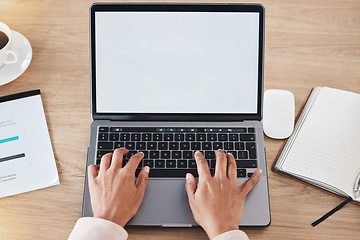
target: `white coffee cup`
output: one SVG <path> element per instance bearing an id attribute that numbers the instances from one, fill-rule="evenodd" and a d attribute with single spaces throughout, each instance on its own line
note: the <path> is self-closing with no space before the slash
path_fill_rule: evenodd
<path id="1" fill-rule="evenodd" d="M 11 31 L 7 25 L 1 22 L 0 23 L 0 32 L 2 32 L 8 37 L 8 41 L 6 45 L 1 49 L 0 50 L 0 68 L 4 66 L 6 64 L 13 64 L 17 62 L 18 58 L 16 51 L 12 50 L 11 51 L 11 46 L 12 40 Z"/>

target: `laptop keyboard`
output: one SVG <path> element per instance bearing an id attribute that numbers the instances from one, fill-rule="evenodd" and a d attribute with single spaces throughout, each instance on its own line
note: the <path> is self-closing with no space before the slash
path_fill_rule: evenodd
<path id="1" fill-rule="evenodd" d="M 136 172 L 136 177 L 143 166 L 149 166 L 151 169 L 149 177 L 185 177 L 186 173 L 191 173 L 196 177 L 198 176 L 194 157 L 194 153 L 198 150 L 202 152 L 208 162 L 211 173 L 214 174 L 216 162 L 215 157 L 215 150 L 220 149 L 232 153 L 236 160 L 238 177 L 250 177 L 258 166 L 256 147 L 255 129 L 250 127 L 232 128 L 152 128 L 98 127 L 98 141 L 96 155 L 96 164 L 100 164 L 101 157 L 108 152 L 113 152 L 116 148 L 125 147 L 130 151 L 124 158 L 123 165 L 125 165 L 131 156 L 138 152 L 144 152 L 144 158 L 141 162 Z"/>

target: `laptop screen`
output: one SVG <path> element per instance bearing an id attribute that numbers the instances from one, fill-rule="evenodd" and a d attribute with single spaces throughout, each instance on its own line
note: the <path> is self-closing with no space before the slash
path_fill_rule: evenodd
<path id="1" fill-rule="evenodd" d="M 262 59 L 259 59 L 260 41 L 260 12 L 176 11 L 100 11 L 94 13 L 94 40 L 93 82 L 96 86 L 92 93 L 96 96 L 95 103 L 96 113 L 129 114 L 259 114 L 259 94 L 263 94 L 259 89 L 259 70 Z"/>

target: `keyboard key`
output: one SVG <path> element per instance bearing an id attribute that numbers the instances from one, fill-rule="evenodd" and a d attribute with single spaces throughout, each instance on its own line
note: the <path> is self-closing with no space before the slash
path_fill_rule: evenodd
<path id="1" fill-rule="evenodd" d="M 191 150 L 200 150 L 200 143 L 198 142 L 192 142 L 191 145 Z"/>
<path id="2" fill-rule="evenodd" d="M 150 151 L 149 156 L 149 158 L 155 159 L 159 159 L 160 157 L 160 151 Z"/>
<path id="3" fill-rule="evenodd" d="M 165 134 L 164 135 L 164 141 L 173 141 L 174 137 L 174 134 L 172 133 L 167 133 Z"/>
<path id="4" fill-rule="evenodd" d="M 248 132 L 250 133 L 254 133 L 255 131 L 255 129 L 253 128 L 248 128 Z"/>
<path id="5" fill-rule="evenodd" d="M 195 168 L 196 169 L 197 168 L 196 161 L 194 160 L 189 160 L 189 168 Z"/>
<path id="6" fill-rule="evenodd" d="M 195 141 L 195 134 L 185 134 L 185 137 L 186 141 Z"/>
<path id="7" fill-rule="evenodd" d="M 150 150 L 156 150 L 157 148 L 157 143 L 155 142 L 148 142 L 147 145 L 147 149 Z"/>
<path id="8" fill-rule="evenodd" d="M 253 142 L 247 142 L 246 144 L 246 148 L 249 152 L 249 158 L 252 159 L 256 159 L 257 156 L 256 151 L 255 143 Z"/>
<path id="9" fill-rule="evenodd" d="M 140 141 L 141 139 L 141 134 L 139 133 L 132 133 L 131 136 L 131 141 Z"/>
<path id="10" fill-rule="evenodd" d="M 231 153 L 234 157 L 236 159 L 238 159 L 237 152 L 235 151 L 227 151 L 227 153 Z"/>
<path id="11" fill-rule="evenodd" d="M 190 150 L 190 143 L 188 142 L 181 142 L 180 145 L 180 150 Z"/>
<path id="12" fill-rule="evenodd" d="M 125 142 L 125 147 L 129 150 L 134 150 L 135 148 L 135 142 Z"/>
<path id="13" fill-rule="evenodd" d="M 206 141 L 206 134 L 197 134 L 196 136 L 196 140 L 199 141 Z"/>
<path id="14" fill-rule="evenodd" d="M 136 142 L 136 149 L 139 150 L 146 150 L 146 143 L 144 142 Z"/>
<path id="15" fill-rule="evenodd" d="M 228 141 L 228 135 L 226 134 L 218 134 L 218 140 L 221 141 Z"/>
<path id="16" fill-rule="evenodd" d="M 214 150 L 223 149 L 223 143 L 221 142 L 214 142 L 213 144 L 213 148 Z"/>
<path id="17" fill-rule="evenodd" d="M 144 166 L 149 166 L 151 168 L 155 167 L 154 166 L 154 160 L 144 160 Z"/>
<path id="18" fill-rule="evenodd" d="M 254 173 L 248 173 L 248 177 L 250 178 L 253 174 Z"/>
<path id="19" fill-rule="evenodd" d="M 149 151 L 142 151 L 144 154 L 144 158 L 142 159 L 149 159 Z"/>
<path id="20" fill-rule="evenodd" d="M 237 169 L 238 168 L 257 168 L 257 161 L 255 160 L 236 160 Z"/>
<path id="21" fill-rule="evenodd" d="M 187 160 L 178 160 L 177 163 L 177 168 L 187 168 Z"/>
<path id="22" fill-rule="evenodd" d="M 179 169 L 169 168 L 163 169 L 155 168 L 150 171 L 149 176 L 150 178 L 154 177 L 161 178 L 168 178 L 170 177 L 185 178 L 186 174 L 189 173 L 193 174 L 194 177 L 198 177 L 197 170 L 195 169 Z M 137 169 L 136 174 L 137 176 L 140 171 L 141 170 L 138 170 Z"/>
<path id="23" fill-rule="evenodd" d="M 166 168 L 175 168 L 176 166 L 176 160 L 166 160 Z"/>
<path id="24" fill-rule="evenodd" d="M 238 151 L 238 159 L 248 159 L 248 152 L 246 151 Z"/>
<path id="25" fill-rule="evenodd" d="M 217 135 L 215 134 L 207 134 L 207 141 L 217 141 Z"/>
<path id="26" fill-rule="evenodd" d="M 121 133 L 120 136 L 120 140 L 123 141 L 130 141 L 130 133 Z"/>
<path id="27" fill-rule="evenodd" d="M 142 136 L 142 141 L 147 141 L 145 142 L 152 141 L 152 137 L 151 133 L 143 133 Z"/>
<path id="28" fill-rule="evenodd" d="M 99 127 L 99 132 L 108 132 L 109 131 L 109 127 Z"/>
<path id="29" fill-rule="evenodd" d="M 164 159 L 170 159 L 170 151 L 161 151 L 161 158 Z"/>
<path id="30" fill-rule="evenodd" d="M 237 134 L 229 134 L 229 141 L 239 141 L 239 135 Z"/>
<path id="31" fill-rule="evenodd" d="M 235 149 L 238 150 L 245 150 L 245 146 L 243 142 L 235 142 Z"/>
<path id="32" fill-rule="evenodd" d="M 155 168 L 165 168 L 165 160 L 155 160 Z"/>
<path id="33" fill-rule="evenodd" d="M 193 159 L 193 152 L 191 151 L 183 151 L 183 159 Z"/>
<path id="34" fill-rule="evenodd" d="M 255 141 L 255 134 L 241 134 L 240 136 L 240 140 L 243 141 Z"/>
<path id="35" fill-rule="evenodd" d="M 168 142 L 159 142 L 158 147 L 159 150 L 168 150 Z"/>
<path id="36" fill-rule="evenodd" d="M 169 149 L 172 150 L 178 150 L 179 148 L 179 143 L 177 142 L 170 142 L 169 145 Z"/>
<path id="37" fill-rule="evenodd" d="M 154 133 L 153 136 L 153 141 L 163 141 L 163 134 L 159 133 Z"/>
<path id="38" fill-rule="evenodd" d="M 232 142 L 224 142 L 224 150 L 234 150 L 234 143 Z"/>
<path id="39" fill-rule="evenodd" d="M 98 138 L 99 140 L 103 141 L 107 141 L 108 139 L 108 133 L 99 133 Z"/>
<path id="40" fill-rule="evenodd" d="M 114 145 L 114 149 L 121 148 L 121 147 L 125 147 L 125 143 L 123 142 L 115 142 Z"/>
<path id="41" fill-rule="evenodd" d="M 181 133 L 176 133 L 175 136 L 175 141 L 184 141 L 185 139 L 185 134 Z"/>
<path id="42" fill-rule="evenodd" d="M 211 160 L 210 163 L 210 169 L 215 169 L 216 164 L 216 160 Z"/>
<path id="43" fill-rule="evenodd" d="M 110 133 L 109 138 L 110 141 L 118 141 L 119 139 L 119 134 L 117 133 Z"/>
<path id="44" fill-rule="evenodd" d="M 212 148 L 212 144 L 209 142 L 203 142 L 202 145 L 202 149 L 205 150 L 211 150 Z"/>
<path id="45" fill-rule="evenodd" d="M 102 159 L 98 158 L 96 160 L 96 164 L 95 162 L 96 165 L 100 165 L 101 160 Z"/>
<path id="46" fill-rule="evenodd" d="M 181 159 L 182 158 L 181 155 L 181 151 L 172 151 L 172 159 Z"/>
<path id="47" fill-rule="evenodd" d="M 209 160 L 214 159 L 216 158 L 215 153 L 214 151 L 205 151 L 205 159 Z"/>
<path id="48" fill-rule="evenodd" d="M 113 142 L 98 142 L 98 149 L 111 149 L 112 151 L 113 147 Z"/>
<path id="49" fill-rule="evenodd" d="M 126 155 L 125 159 L 130 159 L 130 157 L 137 153 L 137 151 L 129 151 Z"/>
<path id="50" fill-rule="evenodd" d="M 112 152 L 112 150 L 106 150 L 102 151 L 97 151 L 97 158 L 102 158 L 102 156 L 110 152 Z"/>
<path id="51" fill-rule="evenodd" d="M 240 178 L 246 177 L 246 169 L 237 169 L 237 177 L 242 177 Z"/>

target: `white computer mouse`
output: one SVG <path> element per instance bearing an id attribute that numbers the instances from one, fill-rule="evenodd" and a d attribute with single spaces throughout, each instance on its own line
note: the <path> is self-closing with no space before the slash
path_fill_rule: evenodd
<path id="1" fill-rule="evenodd" d="M 283 139 L 288 138 L 292 134 L 294 126 L 295 112 L 295 104 L 294 95 L 290 91 L 275 89 L 271 89 L 264 92 L 264 97 L 263 124 L 264 132 L 268 137 L 276 139 Z"/>

